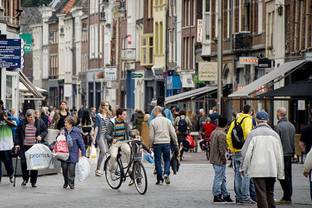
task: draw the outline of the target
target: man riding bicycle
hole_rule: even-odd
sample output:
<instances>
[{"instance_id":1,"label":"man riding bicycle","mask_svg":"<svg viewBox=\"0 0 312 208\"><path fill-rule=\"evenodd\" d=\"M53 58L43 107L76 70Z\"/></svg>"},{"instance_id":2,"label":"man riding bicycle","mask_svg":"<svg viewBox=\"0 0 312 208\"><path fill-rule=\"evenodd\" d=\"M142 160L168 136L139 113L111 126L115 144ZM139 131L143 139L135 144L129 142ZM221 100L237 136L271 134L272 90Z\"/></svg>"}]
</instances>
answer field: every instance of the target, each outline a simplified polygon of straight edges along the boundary
<instances>
[{"instance_id":1,"label":"man riding bicycle","mask_svg":"<svg viewBox=\"0 0 312 208\"><path fill-rule=\"evenodd\" d=\"M131 154L131 150L129 145L125 141L129 140L131 135L129 126L128 125L126 120L127 118L127 113L125 109L117 109L116 112L116 117L114 122L113 137L110 149L110 162L109 167L112 172L116 170L117 166L117 160L116 160L118 153L119 149L121 149L121 152L126 156L127 162L129 159Z\"/></svg>"}]
</instances>

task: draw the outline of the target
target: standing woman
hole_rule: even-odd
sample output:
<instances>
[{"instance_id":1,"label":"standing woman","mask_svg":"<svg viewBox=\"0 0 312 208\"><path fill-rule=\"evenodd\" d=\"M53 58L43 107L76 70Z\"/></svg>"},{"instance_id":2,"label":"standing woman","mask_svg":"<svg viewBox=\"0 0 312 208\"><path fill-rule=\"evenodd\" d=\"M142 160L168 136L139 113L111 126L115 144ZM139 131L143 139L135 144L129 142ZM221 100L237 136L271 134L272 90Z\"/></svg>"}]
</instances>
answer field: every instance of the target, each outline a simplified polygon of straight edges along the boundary
<instances>
[{"instance_id":1,"label":"standing woman","mask_svg":"<svg viewBox=\"0 0 312 208\"><path fill-rule=\"evenodd\" d=\"M82 137L80 129L74 126L75 124L75 119L71 116L67 116L64 121L65 125L65 136L68 144L69 150L69 157L66 161L62 161L61 164L64 179L64 183L63 188L66 189L69 185L70 189L74 189L75 171L76 163L78 162L79 158L79 148L83 157L86 157L86 151L84 143Z\"/></svg>"},{"instance_id":2,"label":"standing woman","mask_svg":"<svg viewBox=\"0 0 312 208\"><path fill-rule=\"evenodd\" d=\"M81 112L81 123L83 138L85 145L86 149L91 146L92 143L94 143L94 141L92 141L91 132L92 134L94 124L93 123L89 110L85 108Z\"/></svg>"},{"instance_id":3,"label":"standing woman","mask_svg":"<svg viewBox=\"0 0 312 208\"><path fill-rule=\"evenodd\" d=\"M104 161L105 154L109 151L108 142L108 140L112 140L114 132L110 130L115 128L113 128L114 125L111 120L112 115L110 110L110 106L108 102L101 102L99 109L100 112L96 115L95 130L96 141L99 147L100 151L100 152L97 164L97 168L95 174L96 176L100 176L103 175L102 171L102 165Z\"/></svg>"},{"instance_id":4,"label":"standing woman","mask_svg":"<svg viewBox=\"0 0 312 208\"><path fill-rule=\"evenodd\" d=\"M43 142L45 138L48 133L47 127L42 119L35 118L35 111L29 108L26 112L26 118L21 122L16 131L16 150L20 149L21 157L21 165L23 177L22 187L27 185L29 178L29 171L30 173L30 181L33 188L37 187L36 184L38 175L38 171L36 170L27 171L27 165L26 161L25 152L31 148L32 146L38 142Z\"/></svg>"},{"instance_id":5,"label":"standing woman","mask_svg":"<svg viewBox=\"0 0 312 208\"><path fill-rule=\"evenodd\" d=\"M62 101L60 105L59 116L58 116L59 118L56 125L56 128L60 130L60 129L64 128L65 124L65 118L69 116L70 115L67 108L67 104L66 101Z\"/></svg>"}]
</instances>

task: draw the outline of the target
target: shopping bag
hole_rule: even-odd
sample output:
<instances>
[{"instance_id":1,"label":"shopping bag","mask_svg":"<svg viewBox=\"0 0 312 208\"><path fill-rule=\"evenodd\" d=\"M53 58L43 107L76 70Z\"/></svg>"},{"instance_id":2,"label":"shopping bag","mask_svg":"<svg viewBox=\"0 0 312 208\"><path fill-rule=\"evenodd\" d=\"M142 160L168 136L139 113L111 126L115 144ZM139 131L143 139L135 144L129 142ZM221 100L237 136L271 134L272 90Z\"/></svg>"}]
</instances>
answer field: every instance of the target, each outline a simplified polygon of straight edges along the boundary
<instances>
[{"instance_id":1,"label":"shopping bag","mask_svg":"<svg viewBox=\"0 0 312 208\"><path fill-rule=\"evenodd\" d=\"M194 147L195 149L196 143L194 139L193 136L189 135L187 135L186 140L188 142L189 146L189 148L193 149Z\"/></svg>"},{"instance_id":2,"label":"shopping bag","mask_svg":"<svg viewBox=\"0 0 312 208\"><path fill-rule=\"evenodd\" d=\"M66 138L64 134L60 134L57 138L53 150L53 156L57 159L64 161L66 161L69 157L69 150Z\"/></svg>"},{"instance_id":3,"label":"shopping bag","mask_svg":"<svg viewBox=\"0 0 312 208\"><path fill-rule=\"evenodd\" d=\"M90 149L89 152L89 159L91 163L96 163L97 161L97 151L94 145L92 145L88 148Z\"/></svg>"},{"instance_id":4,"label":"shopping bag","mask_svg":"<svg viewBox=\"0 0 312 208\"><path fill-rule=\"evenodd\" d=\"M51 151L46 145L40 144L34 144L29 150L25 152L26 161L27 165L27 170L37 170L46 169L50 166L53 155Z\"/></svg>"},{"instance_id":5,"label":"shopping bag","mask_svg":"<svg viewBox=\"0 0 312 208\"><path fill-rule=\"evenodd\" d=\"M89 176L91 171L90 164L88 160L89 159L85 157L81 157L76 165L76 179L77 177L78 181L82 182L83 181Z\"/></svg>"},{"instance_id":6,"label":"shopping bag","mask_svg":"<svg viewBox=\"0 0 312 208\"><path fill-rule=\"evenodd\" d=\"M154 164L153 151L152 153L148 153L148 152L144 150L143 156L144 160L151 164Z\"/></svg>"}]
</instances>

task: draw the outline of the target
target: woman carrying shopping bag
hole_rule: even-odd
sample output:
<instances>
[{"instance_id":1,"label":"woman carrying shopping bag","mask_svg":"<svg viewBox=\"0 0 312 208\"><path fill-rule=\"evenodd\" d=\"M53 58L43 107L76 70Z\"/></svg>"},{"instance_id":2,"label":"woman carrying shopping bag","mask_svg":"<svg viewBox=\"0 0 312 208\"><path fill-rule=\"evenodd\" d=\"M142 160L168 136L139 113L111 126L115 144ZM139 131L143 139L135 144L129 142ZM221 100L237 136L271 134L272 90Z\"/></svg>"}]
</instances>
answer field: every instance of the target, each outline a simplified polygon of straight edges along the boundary
<instances>
[{"instance_id":1,"label":"woman carrying shopping bag","mask_svg":"<svg viewBox=\"0 0 312 208\"><path fill-rule=\"evenodd\" d=\"M34 144L43 142L45 138L48 133L48 131L47 127L42 119L36 119L35 116L35 111L32 109L28 109L26 112L25 118L19 125L16 131L16 145L15 147L17 151L20 150L21 164L23 179L22 186L26 186L30 176L30 181L33 188L37 187L36 182L37 184L38 170L34 170L28 171L27 168L27 164L25 154L25 152L31 148Z\"/></svg>"},{"instance_id":2,"label":"woman carrying shopping bag","mask_svg":"<svg viewBox=\"0 0 312 208\"><path fill-rule=\"evenodd\" d=\"M69 116L65 118L65 135L67 142L69 150L69 158L65 161L61 161L61 165L64 179L64 183L63 188L66 189L69 185L70 189L74 189L75 182L75 171L76 163L78 162L79 158L79 148L83 157L86 157L86 152L85 145L83 141L81 133L79 128L75 127L74 128L75 120L72 116Z\"/></svg>"},{"instance_id":3,"label":"woman carrying shopping bag","mask_svg":"<svg viewBox=\"0 0 312 208\"><path fill-rule=\"evenodd\" d=\"M100 114L99 112L96 116L95 129L96 143L97 143L100 150L100 152L97 163L97 168L95 174L96 176L100 176L104 174L100 171L103 170L103 163L105 158L105 154L109 151L108 143L113 137L113 130L114 125L111 120L112 115L110 110L110 106L108 102L101 102L101 104L99 108Z\"/></svg>"}]
</instances>

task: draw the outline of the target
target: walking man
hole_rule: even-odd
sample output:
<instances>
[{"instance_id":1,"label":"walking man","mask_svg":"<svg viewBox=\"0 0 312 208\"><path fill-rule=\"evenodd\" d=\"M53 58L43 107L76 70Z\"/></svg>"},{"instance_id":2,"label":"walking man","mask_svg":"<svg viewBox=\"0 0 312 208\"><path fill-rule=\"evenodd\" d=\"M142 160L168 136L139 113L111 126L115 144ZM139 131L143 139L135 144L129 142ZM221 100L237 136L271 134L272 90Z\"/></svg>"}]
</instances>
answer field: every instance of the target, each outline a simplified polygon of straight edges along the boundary
<instances>
[{"instance_id":1,"label":"walking man","mask_svg":"<svg viewBox=\"0 0 312 208\"><path fill-rule=\"evenodd\" d=\"M4 109L3 102L4 101L0 100L0 182L1 184L2 170L2 166L1 161L4 163L10 182L13 183L13 168L12 157L11 152L14 145L12 128L16 126L15 125L13 121L9 120L9 118L8 114Z\"/></svg>"},{"instance_id":2,"label":"walking man","mask_svg":"<svg viewBox=\"0 0 312 208\"><path fill-rule=\"evenodd\" d=\"M290 204L291 202L292 190L292 158L294 154L295 147L294 143L296 130L293 124L289 122L286 116L287 112L285 108L283 107L282 107L277 110L277 114L278 123L275 129L278 134L279 134L283 148L284 159L285 171L285 180L280 180L280 183L282 187L283 191L283 195L282 199L277 203L282 204Z\"/></svg>"},{"instance_id":3,"label":"walking man","mask_svg":"<svg viewBox=\"0 0 312 208\"><path fill-rule=\"evenodd\" d=\"M257 125L255 129L251 131L248 137L247 141L244 145L243 149L246 150L242 165L242 175L248 174L253 180L255 184L256 193L257 197L257 204L258 208L275 208L274 195L274 185L276 178L283 179L284 177L283 150L279 135L267 124L269 117L266 112L258 112L256 115L256 119Z\"/></svg>"},{"instance_id":4,"label":"walking man","mask_svg":"<svg viewBox=\"0 0 312 208\"><path fill-rule=\"evenodd\" d=\"M155 157L155 164L157 176L157 185L162 184L165 179L166 184L170 184L170 178L169 180L170 170L170 144L171 139L177 150L178 148L177 136L175 130L171 121L162 115L162 109L160 106L156 106L153 111L156 117L151 121L149 129L150 139L153 146ZM164 170L163 172L162 165L162 157L164 162ZM162 176L164 171L164 177Z\"/></svg>"},{"instance_id":5,"label":"walking man","mask_svg":"<svg viewBox=\"0 0 312 208\"><path fill-rule=\"evenodd\" d=\"M250 105L245 105L243 109L243 113L240 114L231 124L228 131L226 140L229 150L233 153L234 175L235 173L234 180L234 189L236 196L236 203L245 204L253 204L256 202L251 199L250 194L250 178L246 176L242 176L240 173L241 162L242 158L241 149L248 135L252 129L252 117L251 115L252 111ZM241 132L240 137L235 139L232 133L234 129L238 132L236 133Z\"/></svg>"},{"instance_id":6,"label":"walking man","mask_svg":"<svg viewBox=\"0 0 312 208\"><path fill-rule=\"evenodd\" d=\"M227 149L226 140L225 128L227 124L227 120L223 117L219 117L218 122L218 127L212 132L211 137L211 143L210 162L213 166L214 171L215 173L212 191L213 191L214 200L212 201L217 202L232 202L232 199L231 199L226 187L226 153Z\"/></svg>"}]
</instances>

